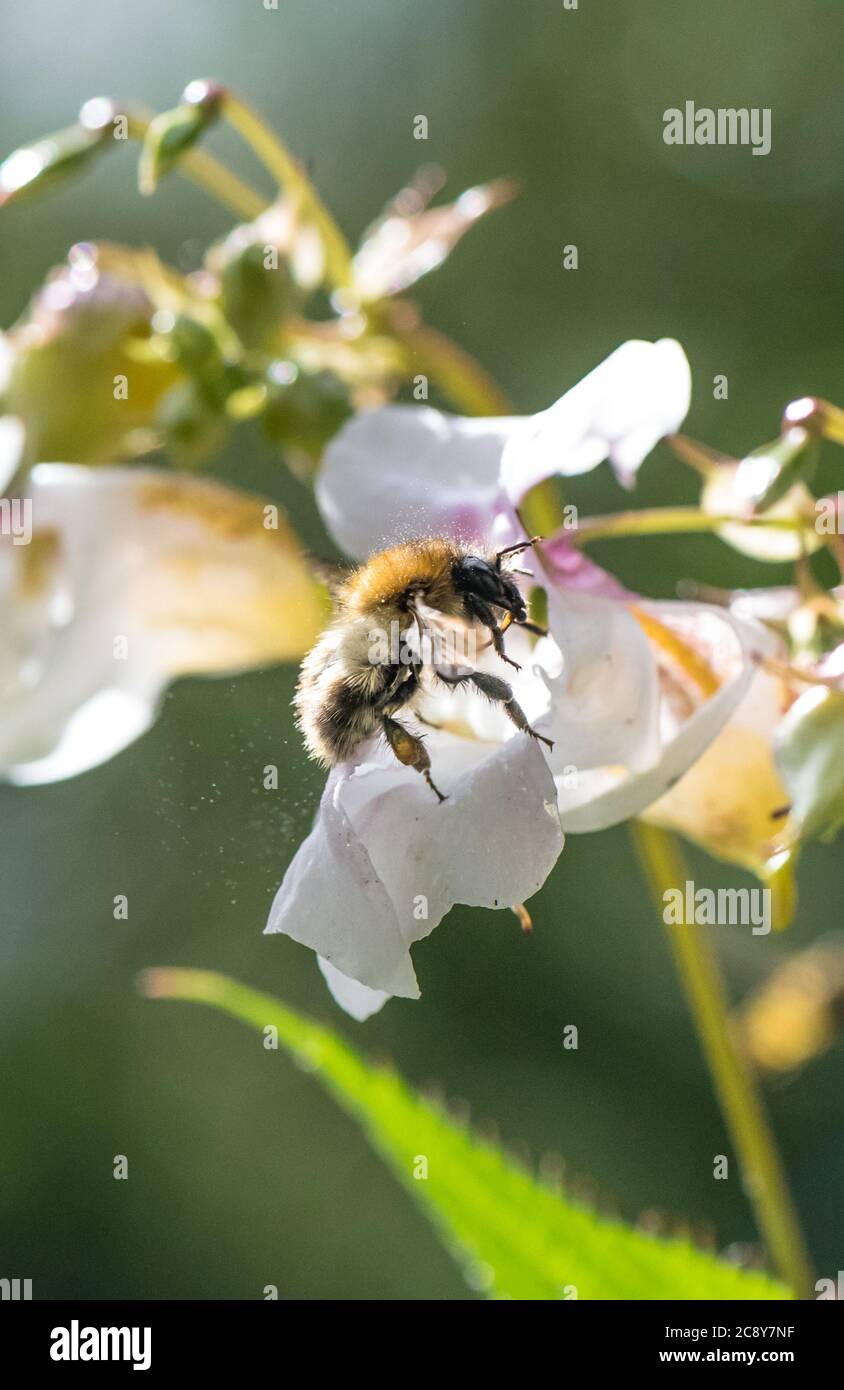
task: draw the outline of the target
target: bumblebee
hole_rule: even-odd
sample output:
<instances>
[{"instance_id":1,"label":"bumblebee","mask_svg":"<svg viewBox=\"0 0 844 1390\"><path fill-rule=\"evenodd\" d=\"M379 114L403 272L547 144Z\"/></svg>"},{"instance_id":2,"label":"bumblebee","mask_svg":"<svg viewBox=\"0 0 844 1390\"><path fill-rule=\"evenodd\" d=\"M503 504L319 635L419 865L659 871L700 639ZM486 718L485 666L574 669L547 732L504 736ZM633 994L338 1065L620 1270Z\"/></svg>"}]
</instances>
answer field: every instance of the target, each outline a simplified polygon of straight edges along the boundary
<instances>
[{"instance_id":1,"label":"bumblebee","mask_svg":"<svg viewBox=\"0 0 844 1390\"><path fill-rule=\"evenodd\" d=\"M470 686L502 708L518 730L553 747L550 741L531 728L507 681L489 673L432 659L423 639L441 624L485 634L502 661L519 669L504 651L504 633L511 622L534 632L543 631L528 620L525 600L512 576L511 559L537 542L538 537L485 556L447 538L416 539L373 555L335 587L335 616L303 662L294 701L296 720L310 755L328 768L348 760L363 742L380 732L401 764L417 769L441 802L445 799L432 780L430 758L422 738L396 717L403 709L411 713L427 684L438 682L450 687ZM400 655L394 651L389 659L373 660L373 633L400 631L405 641Z\"/></svg>"}]
</instances>

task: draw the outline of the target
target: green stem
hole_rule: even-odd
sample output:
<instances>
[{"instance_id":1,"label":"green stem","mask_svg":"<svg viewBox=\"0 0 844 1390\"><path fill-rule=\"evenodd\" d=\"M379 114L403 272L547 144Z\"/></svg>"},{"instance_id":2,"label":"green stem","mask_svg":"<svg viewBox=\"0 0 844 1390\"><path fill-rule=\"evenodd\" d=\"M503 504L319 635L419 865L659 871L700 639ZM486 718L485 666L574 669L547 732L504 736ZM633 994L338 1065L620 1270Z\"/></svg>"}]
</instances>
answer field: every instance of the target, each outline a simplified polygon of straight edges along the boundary
<instances>
[{"instance_id":1,"label":"green stem","mask_svg":"<svg viewBox=\"0 0 844 1390\"><path fill-rule=\"evenodd\" d=\"M759 1227L775 1268L800 1299L813 1298L813 1277L799 1222L788 1189L784 1170L749 1061L738 1047L731 1028L725 989L715 955L704 932L692 925L665 925L677 969L713 1081L720 1106L739 1157L748 1196L755 1212ZM687 875L682 854L672 836L662 829L639 821L633 823L633 836L661 918L665 891L685 883Z\"/></svg>"},{"instance_id":2,"label":"green stem","mask_svg":"<svg viewBox=\"0 0 844 1390\"><path fill-rule=\"evenodd\" d=\"M322 202L304 171L272 130L253 109L229 91L222 98L222 112L293 201L318 230L324 247L327 280L336 287L348 286L352 279L351 251L342 232Z\"/></svg>"},{"instance_id":3,"label":"green stem","mask_svg":"<svg viewBox=\"0 0 844 1390\"><path fill-rule=\"evenodd\" d=\"M267 208L267 199L238 177L212 155L201 149L196 148L185 152L179 163L179 170L193 182L202 187L222 204L244 219L251 221ZM148 129L151 117L145 112L137 108L126 112L129 138L143 142Z\"/></svg>"},{"instance_id":4,"label":"green stem","mask_svg":"<svg viewBox=\"0 0 844 1390\"><path fill-rule=\"evenodd\" d=\"M268 200L234 174L213 156L203 150L197 148L186 153L181 160L182 170L194 181L241 217L250 221L259 216L268 207Z\"/></svg>"},{"instance_id":5,"label":"green stem","mask_svg":"<svg viewBox=\"0 0 844 1390\"><path fill-rule=\"evenodd\" d=\"M600 539L661 534L717 531L727 526L748 526L792 531L805 529L805 523L798 518L765 516L743 518L727 515L710 515L694 507L667 507L645 509L585 518L579 521L576 531L572 531L572 543L585 544Z\"/></svg>"},{"instance_id":6,"label":"green stem","mask_svg":"<svg viewBox=\"0 0 844 1390\"><path fill-rule=\"evenodd\" d=\"M401 313L388 312L394 306L387 306L382 318L387 332L400 340L408 351L407 367L409 372L419 371L433 379L459 410L474 416L505 416L512 413L512 405L493 379L469 354L441 333L419 322L411 328L403 327ZM377 314L371 314L376 334L382 326Z\"/></svg>"}]
</instances>

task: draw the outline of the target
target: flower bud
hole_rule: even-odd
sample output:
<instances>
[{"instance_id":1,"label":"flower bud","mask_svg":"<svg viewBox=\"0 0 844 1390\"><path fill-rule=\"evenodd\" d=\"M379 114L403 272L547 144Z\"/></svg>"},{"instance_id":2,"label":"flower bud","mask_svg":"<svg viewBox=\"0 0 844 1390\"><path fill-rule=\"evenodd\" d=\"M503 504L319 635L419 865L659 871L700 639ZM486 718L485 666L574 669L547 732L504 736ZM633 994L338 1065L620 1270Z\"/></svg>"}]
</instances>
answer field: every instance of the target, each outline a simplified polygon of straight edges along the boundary
<instances>
[{"instance_id":1,"label":"flower bud","mask_svg":"<svg viewBox=\"0 0 844 1390\"><path fill-rule=\"evenodd\" d=\"M207 267L217 279L221 311L246 347L278 352L285 319L301 311L308 293L320 283L324 268L324 258L320 241L310 226L299 223L290 204L281 199L251 223L241 225L208 253Z\"/></svg>"},{"instance_id":2,"label":"flower bud","mask_svg":"<svg viewBox=\"0 0 844 1390\"><path fill-rule=\"evenodd\" d=\"M153 328L162 335L168 359L177 362L192 374L217 373L221 370L222 362L219 345L214 335L208 327L190 314L181 313L167 317L171 319L163 332L160 326L161 316L157 315L153 322Z\"/></svg>"},{"instance_id":3,"label":"flower bud","mask_svg":"<svg viewBox=\"0 0 844 1390\"><path fill-rule=\"evenodd\" d=\"M200 379L181 381L162 399L157 416L157 424L164 436L165 443L178 467L194 467L210 454L223 446L228 432L228 423L217 392Z\"/></svg>"},{"instance_id":4,"label":"flower bud","mask_svg":"<svg viewBox=\"0 0 844 1390\"><path fill-rule=\"evenodd\" d=\"M113 124L120 112L115 104L103 97L86 103L76 124L13 152L0 165L0 207L51 190L54 184L79 173L109 146L113 132Z\"/></svg>"},{"instance_id":5,"label":"flower bud","mask_svg":"<svg viewBox=\"0 0 844 1390\"><path fill-rule=\"evenodd\" d=\"M828 401L815 397L803 397L790 403L784 413L783 430L787 431L792 426L799 425L815 438L824 438L839 444L844 444L844 411Z\"/></svg>"},{"instance_id":6,"label":"flower bud","mask_svg":"<svg viewBox=\"0 0 844 1390\"><path fill-rule=\"evenodd\" d=\"M285 317L300 307L303 297L295 281L288 260L272 254L275 248L253 241L231 256L220 269L220 308L246 348L269 348L278 343Z\"/></svg>"},{"instance_id":7,"label":"flower bud","mask_svg":"<svg viewBox=\"0 0 844 1390\"><path fill-rule=\"evenodd\" d=\"M101 267L98 248L88 245L73 247L66 264L54 271L34 298L25 317L7 334L12 357L3 399L4 410L23 421L26 433L25 462L54 459L93 464L149 448L157 402L180 375L177 365L133 350L150 339L153 305L140 283Z\"/></svg>"},{"instance_id":8,"label":"flower bud","mask_svg":"<svg viewBox=\"0 0 844 1390\"><path fill-rule=\"evenodd\" d=\"M795 559L818 548L822 542L814 527L816 515L813 497L805 485L815 460L809 433L800 426L792 426L777 440L752 452L739 462L728 460L712 464L701 497L701 509L710 515L736 517L735 523L727 523L718 531L722 538L736 550L763 561L781 562ZM772 524L764 526L751 524L764 513Z\"/></svg>"},{"instance_id":9,"label":"flower bud","mask_svg":"<svg viewBox=\"0 0 844 1390\"><path fill-rule=\"evenodd\" d=\"M329 372L299 373L293 364L285 362L274 363L268 373L268 394L262 422L266 434L275 443L282 445L303 473L310 474L328 442L352 413L348 395L341 382Z\"/></svg>"},{"instance_id":10,"label":"flower bud","mask_svg":"<svg viewBox=\"0 0 844 1390\"><path fill-rule=\"evenodd\" d=\"M792 425L777 440L752 452L740 463L738 473L738 491L751 501L756 513L764 513L785 497L789 490L799 482L805 482L814 469L815 453L808 448L811 438L809 432L800 425Z\"/></svg>"},{"instance_id":11,"label":"flower bud","mask_svg":"<svg viewBox=\"0 0 844 1390\"><path fill-rule=\"evenodd\" d=\"M224 90L213 82L197 81L188 85L178 106L155 117L149 125L142 150L139 171L139 187L142 194L152 194L161 178L171 171L182 157L218 117Z\"/></svg>"}]
</instances>

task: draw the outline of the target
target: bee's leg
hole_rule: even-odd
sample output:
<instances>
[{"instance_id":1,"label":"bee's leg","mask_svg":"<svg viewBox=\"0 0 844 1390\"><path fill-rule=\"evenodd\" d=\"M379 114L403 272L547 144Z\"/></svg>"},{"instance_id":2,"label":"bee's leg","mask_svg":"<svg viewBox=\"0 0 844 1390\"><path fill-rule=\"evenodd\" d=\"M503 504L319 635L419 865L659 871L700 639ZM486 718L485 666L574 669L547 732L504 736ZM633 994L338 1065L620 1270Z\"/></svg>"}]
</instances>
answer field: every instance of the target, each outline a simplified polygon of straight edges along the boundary
<instances>
[{"instance_id":1,"label":"bee's leg","mask_svg":"<svg viewBox=\"0 0 844 1390\"><path fill-rule=\"evenodd\" d=\"M522 669L520 664L508 657L504 649L503 637L504 629L500 627L493 609L484 600L473 594L467 594L465 600L466 607L470 615L485 626L489 632L491 640L496 652L503 661L518 670Z\"/></svg>"},{"instance_id":2,"label":"bee's leg","mask_svg":"<svg viewBox=\"0 0 844 1390\"><path fill-rule=\"evenodd\" d=\"M434 668L434 674L438 680L451 687L455 687L472 682L476 673L473 671L469 671L453 675L444 673L440 668Z\"/></svg>"},{"instance_id":3,"label":"bee's leg","mask_svg":"<svg viewBox=\"0 0 844 1390\"><path fill-rule=\"evenodd\" d=\"M515 624L521 629L529 632L537 636L548 637L548 629L540 625L529 620L525 620ZM515 621L508 612L504 618L500 626L500 632L503 634ZM480 650L485 652L492 643L491 641L482 643ZM509 660L506 656L504 660Z\"/></svg>"},{"instance_id":4,"label":"bee's leg","mask_svg":"<svg viewBox=\"0 0 844 1390\"><path fill-rule=\"evenodd\" d=\"M433 782L430 773L430 759L423 741L405 728L402 724L388 716L383 716L381 721L384 735L399 762L420 772L441 803L446 799Z\"/></svg>"},{"instance_id":5,"label":"bee's leg","mask_svg":"<svg viewBox=\"0 0 844 1390\"><path fill-rule=\"evenodd\" d=\"M417 681L414 667L409 665L397 667L395 674L378 696L376 702L377 708L382 709L391 704L397 707L406 702L415 690Z\"/></svg>"},{"instance_id":6,"label":"bee's leg","mask_svg":"<svg viewBox=\"0 0 844 1390\"><path fill-rule=\"evenodd\" d=\"M515 699L510 685L497 677L481 672L474 672L471 677L472 682L489 700L501 705L507 715L519 730L526 733L532 738L543 742L552 750L554 745L552 741L532 729L523 710Z\"/></svg>"},{"instance_id":7,"label":"bee's leg","mask_svg":"<svg viewBox=\"0 0 844 1390\"><path fill-rule=\"evenodd\" d=\"M504 648L503 635L503 631L494 619L489 625L488 628L495 651L504 662L517 670L522 669L520 664L507 656Z\"/></svg>"}]
</instances>

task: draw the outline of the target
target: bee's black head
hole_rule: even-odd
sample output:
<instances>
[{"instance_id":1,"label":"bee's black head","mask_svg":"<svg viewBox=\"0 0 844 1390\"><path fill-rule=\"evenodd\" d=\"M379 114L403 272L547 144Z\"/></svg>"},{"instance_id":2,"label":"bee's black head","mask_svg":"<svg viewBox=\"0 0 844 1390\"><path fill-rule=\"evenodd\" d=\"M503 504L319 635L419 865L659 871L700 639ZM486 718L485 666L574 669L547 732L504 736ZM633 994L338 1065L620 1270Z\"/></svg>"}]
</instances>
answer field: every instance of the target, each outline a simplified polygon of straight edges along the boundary
<instances>
[{"instance_id":1,"label":"bee's black head","mask_svg":"<svg viewBox=\"0 0 844 1390\"><path fill-rule=\"evenodd\" d=\"M470 600L474 599L509 612L517 622L525 622L527 615L525 601L516 584L506 573L502 573L496 566L480 556L468 555L462 558L455 567L453 574L456 589Z\"/></svg>"}]
</instances>

